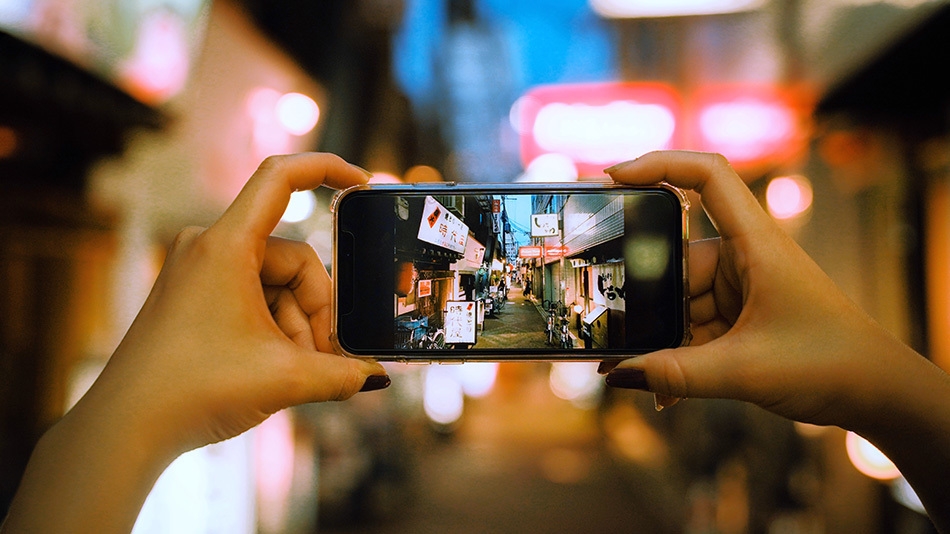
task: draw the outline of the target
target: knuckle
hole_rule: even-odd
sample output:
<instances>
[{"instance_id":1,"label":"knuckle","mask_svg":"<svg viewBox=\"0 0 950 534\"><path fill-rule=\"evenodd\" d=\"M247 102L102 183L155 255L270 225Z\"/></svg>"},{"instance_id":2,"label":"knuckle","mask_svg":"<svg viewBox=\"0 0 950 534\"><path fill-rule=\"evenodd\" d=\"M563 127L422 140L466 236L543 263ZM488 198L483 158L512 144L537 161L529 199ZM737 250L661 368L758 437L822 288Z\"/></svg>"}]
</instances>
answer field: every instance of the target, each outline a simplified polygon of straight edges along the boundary
<instances>
[{"instance_id":1,"label":"knuckle","mask_svg":"<svg viewBox=\"0 0 950 534\"><path fill-rule=\"evenodd\" d=\"M173 240L172 244L172 248L179 248L191 242L204 231L204 228L193 226L189 226L180 230Z\"/></svg>"},{"instance_id":2,"label":"knuckle","mask_svg":"<svg viewBox=\"0 0 950 534\"><path fill-rule=\"evenodd\" d=\"M728 159L723 154L719 153L709 153L709 158L710 156L712 166L717 169L724 170L732 170L732 166Z\"/></svg>"},{"instance_id":3,"label":"knuckle","mask_svg":"<svg viewBox=\"0 0 950 534\"><path fill-rule=\"evenodd\" d=\"M263 159L258 168L258 173L265 173L279 172L282 167L286 164L287 155L269 155Z\"/></svg>"},{"instance_id":4,"label":"knuckle","mask_svg":"<svg viewBox=\"0 0 950 534\"><path fill-rule=\"evenodd\" d=\"M337 387L333 389L329 396L326 400L331 401L341 401L349 399L359 391L365 379L355 366L347 365L345 370L341 374Z\"/></svg>"},{"instance_id":5,"label":"knuckle","mask_svg":"<svg viewBox=\"0 0 950 534\"><path fill-rule=\"evenodd\" d=\"M651 385L655 388L655 392L674 397L685 398L690 397L688 382L683 369L677 357L660 358L660 364L655 375L660 377L660 383Z\"/></svg>"},{"instance_id":6,"label":"knuckle","mask_svg":"<svg viewBox=\"0 0 950 534\"><path fill-rule=\"evenodd\" d=\"M179 254L183 251L188 249L194 245L194 244L205 230L205 228L194 226L190 226L184 228L177 233L173 239L169 247L169 255L172 256Z\"/></svg>"}]
</instances>

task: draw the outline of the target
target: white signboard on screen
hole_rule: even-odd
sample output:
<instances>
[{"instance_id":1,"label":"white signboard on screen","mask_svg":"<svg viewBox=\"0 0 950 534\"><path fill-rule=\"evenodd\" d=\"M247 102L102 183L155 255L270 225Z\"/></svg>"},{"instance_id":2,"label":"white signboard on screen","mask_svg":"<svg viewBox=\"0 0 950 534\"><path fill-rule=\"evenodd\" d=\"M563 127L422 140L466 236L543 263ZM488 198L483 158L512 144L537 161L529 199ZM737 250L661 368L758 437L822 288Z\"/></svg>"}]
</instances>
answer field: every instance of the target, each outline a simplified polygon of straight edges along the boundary
<instances>
[{"instance_id":1,"label":"white signboard on screen","mask_svg":"<svg viewBox=\"0 0 950 534\"><path fill-rule=\"evenodd\" d=\"M445 320L445 339L446 343L457 343L474 344L476 340L476 328L477 324L476 319L476 302L472 301L447 301Z\"/></svg>"},{"instance_id":2,"label":"white signboard on screen","mask_svg":"<svg viewBox=\"0 0 950 534\"><path fill-rule=\"evenodd\" d=\"M431 196L426 196L424 210L417 237L421 240L459 253L464 253L469 230L466 225Z\"/></svg>"},{"instance_id":3,"label":"white signboard on screen","mask_svg":"<svg viewBox=\"0 0 950 534\"><path fill-rule=\"evenodd\" d=\"M546 213L544 214L533 214L531 217L531 237L541 237L558 236L558 214Z\"/></svg>"}]
</instances>

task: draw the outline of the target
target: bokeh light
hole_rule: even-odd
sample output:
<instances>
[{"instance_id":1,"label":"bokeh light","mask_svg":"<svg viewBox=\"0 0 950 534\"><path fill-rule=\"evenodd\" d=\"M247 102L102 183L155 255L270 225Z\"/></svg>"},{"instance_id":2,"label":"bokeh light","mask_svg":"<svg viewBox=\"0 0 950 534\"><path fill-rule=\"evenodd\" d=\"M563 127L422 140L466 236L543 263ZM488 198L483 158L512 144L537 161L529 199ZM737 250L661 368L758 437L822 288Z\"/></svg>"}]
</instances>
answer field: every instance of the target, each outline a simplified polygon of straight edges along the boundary
<instances>
[{"instance_id":1,"label":"bokeh light","mask_svg":"<svg viewBox=\"0 0 950 534\"><path fill-rule=\"evenodd\" d=\"M597 371L597 364L589 362L552 362L549 378L549 385L553 393L559 398L570 401L581 406L591 405L600 391L603 382Z\"/></svg>"},{"instance_id":2,"label":"bokeh light","mask_svg":"<svg viewBox=\"0 0 950 534\"><path fill-rule=\"evenodd\" d=\"M548 153L536 157L528 166L525 172L516 180L519 182L572 182L578 180L578 171L572 159L565 155L557 153Z\"/></svg>"},{"instance_id":3,"label":"bokeh light","mask_svg":"<svg viewBox=\"0 0 950 534\"><path fill-rule=\"evenodd\" d=\"M848 456L851 462L858 471L867 476L879 480L892 480L902 476L897 468L882 452L869 442L860 436L852 432L848 432L846 438L846 448Z\"/></svg>"},{"instance_id":4,"label":"bokeh light","mask_svg":"<svg viewBox=\"0 0 950 534\"><path fill-rule=\"evenodd\" d=\"M320 110L315 101L306 95L300 93L292 92L281 95L276 104L276 112L281 125L290 133L296 135L303 135L311 131L316 125L320 116Z\"/></svg>"},{"instance_id":5,"label":"bokeh light","mask_svg":"<svg viewBox=\"0 0 950 534\"><path fill-rule=\"evenodd\" d=\"M297 223L306 220L314 213L316 205L316 198L312 191L307 190L292 193L287 207L280 221L291 223Z\"/></svg>"},{"instance_id":6,"label":"bokeh light","mask_svg":"<svg viewBox=\"0 0 950 534\"><path fill-rule=\"evenodd\" d=\"M426 368L423 399L423 407L426 415L433 422L440 425L451 425L461 418L464 408L464 392L461 384L453 368L439 365Z\"/></svg>"},{"instance_id":7,"label":"bokeh light","mask_svg":"<svg viewBox=\"0 0 950 534\"><path fill-rule=\"evenodd\" d=\"M766 191L766 201L769 212L777 219L784 220L795 218L805 213L811 208L813 201L813 191L810 181L803 176L788 176L775 178L769 182Z\"/></svg>"},{"instance_id":8,"label":"bokeh light","mask_svg":"<svg viewBox=\"0 0 950 534\"><path fill-rule=\"evenodd\" d=\"M495 383L497 377L499 362L470 362L457 367L457 375L465 395L472 398L478 398L483 397L490 393Z\"/></svg>"}]
</instances>

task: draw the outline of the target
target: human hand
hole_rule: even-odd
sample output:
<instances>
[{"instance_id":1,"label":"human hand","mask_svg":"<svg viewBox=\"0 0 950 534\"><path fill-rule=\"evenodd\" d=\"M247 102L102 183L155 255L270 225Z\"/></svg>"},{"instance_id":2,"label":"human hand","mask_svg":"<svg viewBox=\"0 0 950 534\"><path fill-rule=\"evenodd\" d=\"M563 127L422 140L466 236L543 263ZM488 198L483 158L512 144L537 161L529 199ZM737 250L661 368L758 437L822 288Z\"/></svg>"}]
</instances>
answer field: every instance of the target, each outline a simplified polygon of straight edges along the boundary
<instances>
[{"instance_id":1,"label":"human hand","mask_svg":"<svg viewBox=\"0 0 950 534\"><path fill-rule=\"evenodd\" d=\"M137 413L137 420L147 420L147 430L179 452L238 435L280 409L305 402L347 399L362 388L375 389L389 385L384 368L377 363L334 355L330 341L331 283L322 262L309 245L268 236L277 224L293 191L315 188L324 182L338 188L366 182L366 174L331 154L302 154L269 158L258 169L223 216L208 229L190 228L179 233L148 299L85 402L101 400Z\"/></svg>"},{"instance_id":2,"label":"human hand","mask_svg":"<svg viewBox=\"0 0 950 534\"><path fill-rule=\"evenodd\" d=\"M701 193L702 203L720 233L720 238L690 243L690 273L692 346L656 352L624 361L606 375L608 385L648 390L657 394L659 407L686 397L711 397L747 400L790 419L821 424L853 425L874 413L889 375L904 360L896 355L913 354L861 311L762 209L752 194L722 156L691 152L656 152L606 170L616 182L647 184L662 181Z\"/></svg>"}]
</instances>

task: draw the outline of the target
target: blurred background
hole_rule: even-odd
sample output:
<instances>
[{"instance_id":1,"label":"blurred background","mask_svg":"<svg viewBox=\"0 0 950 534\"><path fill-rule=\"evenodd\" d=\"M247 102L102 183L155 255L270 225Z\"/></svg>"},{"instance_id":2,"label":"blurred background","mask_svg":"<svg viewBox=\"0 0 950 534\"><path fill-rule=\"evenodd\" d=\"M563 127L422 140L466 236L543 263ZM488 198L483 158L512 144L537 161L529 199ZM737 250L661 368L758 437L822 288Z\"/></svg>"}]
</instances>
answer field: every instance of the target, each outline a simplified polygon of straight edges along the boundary
<instances>
[{"instance_id":1,"label":"blurred background","mask_svg":"<svg viewBox=\"0 0 950 534\"><path fill-rule=\"evenodd\" d=\"M489 0L93 0L0 0L0 512L5 512L35 441L94 381L147 295L170 241L182 226L213 222L266 155L304 150L332 151L386 179L495 182L601 179L603 167L654 149L675 147L724 153L772 215L858 303L905 341L944 368L950 368L950 77L950 5L922 0L550 0L542 3ZM913 493L878 451L839 429L794 424L742 403L691 399L658 413L649 394L604 389L595 369L585 363L391 367L393 387L343 403L306 406L278 413L260 427L236 439L185 454L158 481L136 525L136 532L373 532L932 533ZM330 257L328 190L298 193L277 233L310 242L326 262ZM715 235L700 209L693 209L691 238Z\"/></svg>"}]
</instances>

